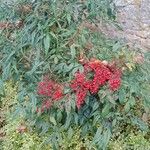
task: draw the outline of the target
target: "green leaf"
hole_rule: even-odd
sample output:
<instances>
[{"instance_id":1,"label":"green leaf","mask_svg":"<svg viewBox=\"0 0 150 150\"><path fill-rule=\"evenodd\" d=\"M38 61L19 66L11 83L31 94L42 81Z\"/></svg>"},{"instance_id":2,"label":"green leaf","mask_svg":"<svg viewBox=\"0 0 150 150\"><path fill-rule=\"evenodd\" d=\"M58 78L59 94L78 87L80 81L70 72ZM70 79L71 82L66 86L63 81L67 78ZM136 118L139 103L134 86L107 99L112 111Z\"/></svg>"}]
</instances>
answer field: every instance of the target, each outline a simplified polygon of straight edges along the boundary
<instances>
[{"instance_id":1,"label":"green leaf","mask_svg":"<svg viewBox=\"0 0 150 150\"><path fill-rule=\"evenodd\" d=\"M32 93L28 95L30 96L33 110L34 113L36 111L36 107L37 101L36 96Z\"/></svg>"},{"instance_id":2,"label":"green leaf","mask_svg":"<svg viewBox=\"0 0 150 150\"><path fill-rule=\"evenodd\" d=\"M5 62L5 64L9 62L10 62L11 57L15 54L15 51L12 51L7 58Z\"/></svg>"},{"instance_id":3,"label":"green leaf","mask_svg":"<svg viewBox=\"0 0 150 150\"><path fill-rule=\"evenodd\" d=\"M79 72L79 67L75 67L72 71L72 75L74 75L78 70Z\"/></svg>"},{"instance_id":4,"label":"green leaf","mask_svg":"<svg viewBox=\"0 0 150 150\"><path fill-rule=\"evenodd\" d=\"M135 103L135 99L132 95L129 100L131 108L132 107L134 106L136 102Z\"/></svg>"},{"instance_id":5,"label":"green leaf","mask_svg":"<svg viewBox=\"0 0 150 150\"><path fill-rule=\"evenodd\" d=\"M71 15L69 14L67 14L67 19L69 26L71 22Z\"/></svg>"},{"instance_id":6,"label":"green leaf","mask_svg":"<svg viewBox=\"0 0 150 150\"><path fill-rule=\"evenodd\" d=\"M129 112L130 108L130 102L129 101L125 104L124 108L125 110L125 112Z\"/></svg>"},{"instance_id":7,"label":"green leaf","mask_svg":"<svg viewBox=\"0 0 150 150\"><path fill-rule=\"evenodd\" d=\"M104 132L102 142L102 147L105 149L110 139L111 135L110 129L108 129Z\"/></svg>"},{"instance_id":8,"label":"green leaf","mask_svg":"<svg viewBox=\"0 0 150 150\"><path fill-rule=\"evenodd\" d=\"M44 43L45 53L47 56L50 46L50 37L48 33L44 39Z\"/></svg>"},{"instance_id":9,"label":"green leaf","mask_svg":"<svg viewBox=\"0 0 150 150\"><path fill-rule=\"evenodd\" d=\"M4 95L4 83L0 78L0 95Z\"/></svg>"},{"instance_id":10,"label":"green leaf","mask_svg":"<svg viewBox=\"0 0 150 150\"><path fill-rule=\"evenodd\" d=\"M57 64L58 64L58 57L54 57L54 63Z\"/></svg>"},{"instance_id":11,"label":"green leaf","mask_svg":"<svg viewBox=\"0 0 150 150\"><path fill-rule=\"evenodd\" d=\"M41 135L47 132L49 128L49 124L45 122L42 122L41 124L42 132L40 133Z\"/></svg>"},{"instance_id":12,"label":"green leaf","mask_svg":"<svg viewBox=\"0 0 150 150\"><path fill-rule=\"evenodd\" d=\"M97 110L99 107L99 103L97 102L95 102L93 106L93 112Z\"/></svg>"},{"instance_id":13,"label":"green leaf","mask_svg":"<svg viewBox=\"0 0 150 150\"><path fill-rule=\"evenodd\" d=\"M138 126L141 130L146 131L148 131L148 127L146 123L139 118L132 118L131 120L133 124Z\"/></svg>"},{"instance_id":14,"label":"green leaf","mask_svg":"<svg viewBox=\"0 0 150 150\"><path fill-rule=\"evenodd\" d=\"M57 125L57 123L54 117L52 116L50 116L50 122L54 124L55 125Z\"/></svg>"},{"instance_id":15,"label":"green leaf","mask_svg":"<svg viewBox=\"0 0 150 150\"><path fill-rule=\"evenodd\" d=\"M56 41L56 45L58 45L58 40L57 35L52 32L50 32L50 34Z\"/></svg>"},{"instance_id":16,"label":"green leaf","mask_svg":"<svg viewBox=\"0 0 150 150\"><path fill-rule=\"evenodd\" d=\"M86 136L87 133L89 129L89 123L85 123L82 127L82 136Z\"/></svg>"},{"instance_id":17,"label":"green leaf","mask_svg":"<svg viewBox=\"0 0 150 150\"><path fill-rule=\"evenodd\" d=\"M67 115L66 121L64 127L66 129L69 127L71 122L72 116L69 112Z\"/></svg>"},{"instance_id":18,"label":"green leaf","mask_svg":"<svg viewBox=\"0 0 150 150\"><path fill-rule=\"evenodd\" d=\"M97 131L92 141L93 144L96 144L99 140L100 142L102 138L101 134L102 132L102 128L100 126L97 130Z\"/></svg>"},{"instance_id":19,"label":"green leaf","mask_svg":"<svg viewBox=\"0 0 150 150\"><path fill-rule=\"evenodd\" d=\"M72 140L71 139L74 133L72 128L70 127L68 131L68 139Z\"/></svg>"},{"instance_id":20,"label":"green leaf","mask_svg":"<svg viewBox=\"0 0 150 150\"><path fill-rule=\"evenodd\" d=\"M71 45L71 47L70 47L72 59L74 59L76 55L76 52L75 45Z\"/></svg>"},{"instance_id":21,"label":"green leaf","mask_svg":"<svg viewBox=\"0 0 150 150\"><path fill-rule=\"evenodd\" d=\"M18 100L20 103L24 102L24 98L27 93L25 88L21 88L20 92L18 94Z\"/></svg>"},{"instance_id":22,"label":"green leaf","mask_svg":"<svg viewBox=\"0 0 150 150\"><path fill-rule=\"evenodd\" d=\"M120 43L118 41L117 43L113 45L113 51L116 52L117 51L122 47Z\"/></svg>"},{"instance_id":23,"label":"green leaf","mask_svg":"<svg viewBox=\"0 0 150 150\"><path fill-rule=\"evenodd\" d=\"M102 110L102 116L105 117L109 114L110 106L110 105L111 104L107 103Z\"/></svg>"},{"instance_id":24,"label":"green leaf","mask_svg":"<svg viewBox=\"0 0 150 150\"><path fill-rule=\"evenodd\" d=\"M27 72L28 75L32 75L37 69L37 68L43 64L45 62L41 61L43 62L36 62L33 67L29 72Z\"/></svg>"},{"instance_id":25,"label":"green leaf","mask_svg":"<svg viewBox=\"0 0 150 150\"><path fill-rule=\"evenodd\" d=\"M76 112L74 115L74 120L76 125L78 125L78 114Z\"/></svg>"},{"instance_id":26,"label":"green leaf","mask_svg":"<svg viewBox=\"0 0 150 150\"><path fill-rule=\"evenodd\" d=\"M11 71L11 63L9 63L4 69L3 67L2 78L3 80L7 80L9 78Z\"/></svg>"},{"instance_id":27,"label":"green leaf","mask_svg":"<svg viewBox=\"0 0 150 150\"><path fill-rule=\"evenodd\" d=\"M122 105L123 104L127 101L126 97L126 93L124 89L120 89L119 92L119 101Z\"/></svg>"},{"instance_id":28,"label":"green leaf","mask_svg":"<svg viewBox=\"0 0 150 150\"><path fill-rule=\"evenodd\" d=\"M81 65L78 67L80 72L84 72L84 67Z\"/></svg>"},{"instance_id":29,"label":"green leaf","mask_svg":"<svg viewBox=\"0 0 150 150\"><path fill-rule=\"evenodd\" d=\"M60 111L58 112L57 113L57 121L60 122L62 120L63 116L61 111Z\"/></svg>"},{"instance_id":30,"label":"green leaf","mask_svg":"<svg viewBox=\"0 0 150 150\"><path fill-rule=\"evenodd\" d=\"M35 40L36 32L33 32L31 36L31 42L34 47L35 45Z\"/></svg>"}]
</instances>

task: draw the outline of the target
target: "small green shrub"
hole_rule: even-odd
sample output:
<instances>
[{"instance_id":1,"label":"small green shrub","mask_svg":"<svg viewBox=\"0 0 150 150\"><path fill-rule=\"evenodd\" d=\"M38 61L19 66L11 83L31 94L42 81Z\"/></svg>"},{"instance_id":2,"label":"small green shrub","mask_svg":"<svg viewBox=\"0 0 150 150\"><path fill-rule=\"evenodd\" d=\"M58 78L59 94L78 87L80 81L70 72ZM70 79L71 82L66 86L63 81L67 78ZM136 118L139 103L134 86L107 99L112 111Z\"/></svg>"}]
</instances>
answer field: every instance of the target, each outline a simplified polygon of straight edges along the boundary
<instances>
[{"instance_id":1,"label":"small green shrub","mask_svg":"<svg viewBox=\"0 0 150 150\"><path fill-rule=\"evenodd\" d=\"M59 146L60 144L60 149L65 150L88 150L89 148L93 150L96 150L96 148L93 148L95 147L90 145L92 142L92 137L87 135L83 137L82 138L81 130L79 128L75 127L74 128L71 128L69 129L69 133L66 132L62 132L62 142L60 139Z\"/></svg>"},{"instance_id":2,"label":"small green shrub","mask_svg":"<svg viewBox=\"0 0 150 150\"><path fill-rule=\"evenodd\" d=\"M149 139L147 139L145 138L145 134L140 132L136 132L136 133L131 132L130 134L129 132L127 136L123 136L123 132L121 136L118 140L116 140L114 139L110 141L109 145L109 149L112 150L127 150L131 149L136 150L149 150L150 148L150 143Z\"/></svg>"},{"instance_id":3,"label":"small green shrub","mask_svg":"<svg viewBox=\"0 0 150 150\"><path fill-rule=\"evenodd\" d=\"M15 84L12 80L8 81L4 84L4 97L0 100L2 100L2 112L4 113L5 121L4 125L2 129L4 136L2 140L2 146L3 150L15 150L19 149L21 150L25 149L30 150L37 150L43 148L47 150L49 150L51 149L50 145L47 145L47 146L43 144L44 142L44 137L39 137L39 135L34 132L26 130L24 133L20 133L21 124L24 123L24 119L20 117L15 117L11 115L15 108L18 103L17 101L18 83Z\"/></svg>"},{"instance_id":4,"label":"small green shrub","mask_svg":"<svg viewBox=\"0 0 150 150\"><path fill-rule=\"evenodd\" d=\"M11 108L11 107L14 108L17 103L18 86L18 83L14 83L11 79L10 81L8 81L3 85L4 87L4 94L2 98L1 97L2 105L2 109L4 113L7 113L12 111Z\"/></svg>"},{"instance_id":5,"label":"small green shrub","mask_svg":"<svg viewBox=\"0 0 150 150\"><path fill-rule=\"evenodd\" d=\"M8 124L4 126L4 131L6 135L5 136L3 140L2 145L4 150L18 150L16 149L23 150L23 149L30 150L41 150L39 149L44 148L46 150L50 150L51 148L50 144L44 144L44 140L45 140L43 136L41 137L37 134L35 132L27 131L23 133L20 133L17 129L19 128L20 120L18 119L12 120L12 119L6 123Z\"/></svg>"}]
</instances>

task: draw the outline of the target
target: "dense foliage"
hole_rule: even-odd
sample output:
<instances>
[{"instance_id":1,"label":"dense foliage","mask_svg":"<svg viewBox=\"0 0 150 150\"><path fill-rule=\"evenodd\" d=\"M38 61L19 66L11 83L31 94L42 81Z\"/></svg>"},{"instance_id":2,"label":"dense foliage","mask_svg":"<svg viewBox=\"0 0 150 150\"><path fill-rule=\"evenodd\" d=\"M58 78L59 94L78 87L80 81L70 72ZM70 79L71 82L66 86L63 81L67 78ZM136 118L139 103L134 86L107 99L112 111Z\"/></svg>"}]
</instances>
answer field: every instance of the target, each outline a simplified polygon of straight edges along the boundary
<instances>
[{"instance_id":1,"label":"dense foliage","mask_svg":"<svg viewBox=\"0 0 150 150\"><path fill-rule=\"evenodd\" d=\"M0 45L0 89L1 105L3 112L7 112L6 107L9 113L4 116L9 116L4 126L7 139L4 143L4 149L19 149L40 149L43 145L47 149L60 149L64 150L73 149L105 149L113 147L113 144L130 147L134 146L133 142L138 147L142 145L149 149L150 145L148 139L150 135L149 127L150 127L149 117L150 113L150 95L149 91L150 87L150 76L149 53L142 53L117 40L113 40L105 37L100 31L97 25L102 22L112 23L115 18L114 5L111 0L98 0L76 1L72 0L68 1L64 0L43 0L35 1L26 0L13 3L5 4L5 2L1 2L0 11L0 30L1 34ZM17 86L13 95L10 90L5 87L5 84L12 79L10 87ZM124 141L120 140L121 135L123 135ZM110 142L108 147L109 139L116 142Z\"/></svg>"}]
</instances>

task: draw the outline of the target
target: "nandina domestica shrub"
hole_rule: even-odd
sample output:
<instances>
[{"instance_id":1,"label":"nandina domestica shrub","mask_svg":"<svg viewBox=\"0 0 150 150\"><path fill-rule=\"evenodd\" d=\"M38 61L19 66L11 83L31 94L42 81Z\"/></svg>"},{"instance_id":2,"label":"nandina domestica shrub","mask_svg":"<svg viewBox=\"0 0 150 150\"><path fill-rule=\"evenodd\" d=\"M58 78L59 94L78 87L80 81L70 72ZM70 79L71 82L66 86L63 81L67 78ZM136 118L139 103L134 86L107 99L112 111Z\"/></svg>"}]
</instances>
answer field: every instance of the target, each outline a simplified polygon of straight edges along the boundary
<instances>
[{"instance_id":1,"label":"nandina domestica shrub","mask_svg":"<svg viewBox=\"0 0 150 150\"><path fill-rule=\"evenodd\" d=\"M134 127L140 128L141 130L148 131L148 117L150 105L149 92L150 85L149 78L150 65L149 64L149 54L140 55L129 46L123 43L119 40L113 40L103 35L99 29L99 22L103 22L104 17L106 22L109 18L114 18L113 14L114 6L112 0L88 0L84 1L78 0L76 1L72 0L68 1L64 0L43 0L39 1L26 0L7 5L2 2L0 9L0 21L6 25L0 29L1 35L0 45L1 49L0 58L0 97L4 96L2 88L2 83L11 78L15 81L19 81L18 86L17 99L18 103L13 113L15 117L17 115L22 115L29 129L35 129L42 137L46 132L49 135L47 140L51 145L53 150L65 148L58 143L64 143L62 133L66 133L67 139L71 139L75 131L74 126L80 129L80 136L84 143L86 135L90 137L89 149L92 149L92 145L96 145L96 149L106 149L106 146L114 131L113 129L117 129L116 125L123 121L132 123ZM141 116L131 112L140 101L143 106L141 110ZM50 77L41 81L42 75L49 75ZM90 58L97 58L90 60Z\"/></svg>"}]
</instances>

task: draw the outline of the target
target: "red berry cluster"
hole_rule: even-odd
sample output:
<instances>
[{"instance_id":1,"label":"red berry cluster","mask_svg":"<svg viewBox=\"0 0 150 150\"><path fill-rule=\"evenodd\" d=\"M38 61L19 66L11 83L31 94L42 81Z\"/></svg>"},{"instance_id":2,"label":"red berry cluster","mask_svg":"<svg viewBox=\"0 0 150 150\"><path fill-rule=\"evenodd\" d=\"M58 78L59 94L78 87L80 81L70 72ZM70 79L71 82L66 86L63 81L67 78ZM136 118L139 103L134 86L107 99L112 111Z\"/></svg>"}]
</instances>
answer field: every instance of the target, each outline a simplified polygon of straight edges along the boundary
<instances>
[{"instance_id":1,"label":"red berry cluster","mask_svg":"<svg viewBox=\"0 0 150 150\"><path fill-rule=\"evenodd\" d=\"M47 109L49 109L52 105L53 102L56 101L60 100L63 96L63 87L59 84L51 80L46 79L46 80L39 82L38 85L37 91L38 95L44 96L44 100L45 99L42 104L41 108L38 108L37 111L41 111L42 112Z\"/></svg>"},{"instance_id":2,"label":"red berry cluster","mask_svg":"<svg viewBox=\"0 0 150 150\"><path fill-rule=\"evenodd\" d=\"M111 65L107 65L98 60L93 60L85 64L84 65L84 72L78 72L75 74L75 78L72 82L71 84L71 88L76 92L76 104L78 108L80 108L82 104L83 104L88 93L89 91L91 94L95 94L98 93L99 89L108 82L109 86L109 88L113 91L117 90L120 86L121 82L121 71L114 66L115 65L109 66ZM93 75L91 79L87 77L89 73Z\"/></svg>"},{"instance_id":3,"label":"red berry cluster","mask_svg":"<svg viewBox=\"0 0 150 150\"><path fill-rule=\"evenodd\" d=\"M70 87L75 93L76 95L76 104L78 108L78 110L85 101L85 99L88 93L93 94L97 94L100 88L101 87L107 83L108 83L109 87L112 91L116 91L120 87L121 81L121 72L117 67L116 69L116 65L110 65L105 62L105 63L95 59L83 64L84 70L85 71L81 72L77 71L75 74L74 80L72 80ZM37 93L42 96L44 96L44 100L41 107L36 111L40 111L42 112L45 110L49 109L52 105L54 101L57 101L61 99L65 96L63 92L63 86L59 84L54 81L50 80L47 78L46 77L43 81L39 82L37 90Z\"/></svg>"}]
</instances>

